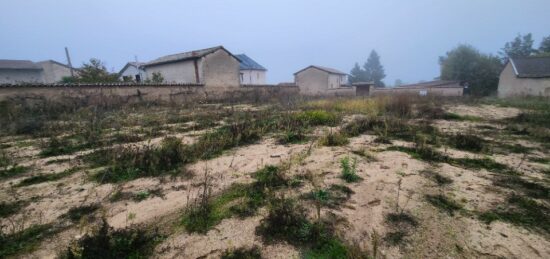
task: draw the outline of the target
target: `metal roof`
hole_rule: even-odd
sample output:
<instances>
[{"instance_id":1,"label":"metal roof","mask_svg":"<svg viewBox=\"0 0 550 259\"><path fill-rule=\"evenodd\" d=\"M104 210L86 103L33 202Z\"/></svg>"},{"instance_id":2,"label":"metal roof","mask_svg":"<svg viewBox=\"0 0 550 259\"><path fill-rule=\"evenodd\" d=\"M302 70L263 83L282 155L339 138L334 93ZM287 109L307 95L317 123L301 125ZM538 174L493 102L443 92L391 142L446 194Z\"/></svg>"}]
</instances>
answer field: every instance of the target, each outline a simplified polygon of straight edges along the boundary
<instances>
[{"instance_id":1,"label":"metal roof","mask_svg":"<svg viewBox=\"0 0 550 259\"><path fill-rule=\"evenodd\" d=\"M293 74L295 75L310 68L314 68L331 74L346 75L348 74L335 69L321 66L311 65Z\"/></svg>"},{"instance_id":2,"label":"metal roof","mask_svg":"<svg viewBox=\"0 0 550 259\"><path fill-rule=\"evenodd\" d=\"M526 58L516 58L510 59L510 63L511 62L517 77L526 78L541 78L550 77L550 57L528 57Z\"/></svg>"},{"instance_id":3,"label":"metal roof","mask_svg":"<svg viewBox=\"0 0 550 259\"><path fill-rule=\"evenodd\" d=\"M10 60L0 59L0 69L24 70L42 70L42 67L35 63L31 61L27 60Z\"/></svg>"},{"instance_id":4,"label":"metal roof","mask_svg":"<svg viewBox=\"0 0 550 259\"><path fill-rule=\"evenodd\" d=\"M143 65L144 67L157 65L176 62L181 61L187 60L198 59L217 51L221 49L225 51L235 58L240 61L239 59L230 52L226 50L222 45L215 47L204 49L174 54L161 57L154 60L146 63Z\"/></svg>"},{"instance_id":5,"label":"metal roof","mask_svg":"<svg viewBox=\"0 0 550 259\"><path fill-rule=\"evenodd\" d=\"M236 55L240 60L240 70L258 70L267 71L267 69L262 66L252 59L245 54L240 54Z\"/></svg>"}]
</instances>

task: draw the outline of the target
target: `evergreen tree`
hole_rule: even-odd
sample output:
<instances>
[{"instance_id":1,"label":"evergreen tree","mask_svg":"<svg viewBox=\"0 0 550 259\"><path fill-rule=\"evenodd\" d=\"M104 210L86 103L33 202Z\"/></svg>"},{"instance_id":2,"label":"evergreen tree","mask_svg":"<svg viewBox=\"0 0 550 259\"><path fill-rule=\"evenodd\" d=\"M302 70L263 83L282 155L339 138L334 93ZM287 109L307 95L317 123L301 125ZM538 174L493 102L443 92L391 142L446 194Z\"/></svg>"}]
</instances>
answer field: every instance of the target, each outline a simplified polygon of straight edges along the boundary
<instances>
[{"instance_id":1,"label":"evergreen tree","mask_svg":"<svg viewBox=\"0 0 550 259\"><path fill-rule=\"evenodd\" d=\"M546 36L548 37L543 38L540 44L540 46L538 50L539 51L539 55L544 56L550 56L550 36Z\"/></svg>"},{"instance_id":2,"label":"evergreen tree","mask_svg":"<svg viewBox=\"0 0 550 259\"><path fill-rule=\"evenodd\" d=\"M510 58L519 58L528 57L532 55L537 53L537 50L533 48L534 39L533 41L532 36L533 34L529 33L523 36L520 34L512 41L506 43L504 47L500 53L505 59Z\"/></svg>"},{"instance_id":3,"label":"evergreen tree","mask_svg":"<svg viewBox=\"0 0 550 259\"><path fill-rule=\"evenodd\" d=\"M372 50L367 61L364 65L363 67L365 72L365 81L370 81L374 82L374 85L378 87L384 87L385 85L382 79L384 79L386 75L385 74L383 66L382 66L380 61L380 57L375 50Z\"/></svg>"},{"instance_id":4,"label":"evergreen tree","mask_svg":"<svg viewBox=\"0 0 550 259\"><path fill-rule=\"evenodd\" d=\"M355 63L354 67L353 68L350 72L349 79L348 79L350 83L363 82L365 81L365 71L361 69L361 68L358 63Z\"/></svg>"}]
</instances>

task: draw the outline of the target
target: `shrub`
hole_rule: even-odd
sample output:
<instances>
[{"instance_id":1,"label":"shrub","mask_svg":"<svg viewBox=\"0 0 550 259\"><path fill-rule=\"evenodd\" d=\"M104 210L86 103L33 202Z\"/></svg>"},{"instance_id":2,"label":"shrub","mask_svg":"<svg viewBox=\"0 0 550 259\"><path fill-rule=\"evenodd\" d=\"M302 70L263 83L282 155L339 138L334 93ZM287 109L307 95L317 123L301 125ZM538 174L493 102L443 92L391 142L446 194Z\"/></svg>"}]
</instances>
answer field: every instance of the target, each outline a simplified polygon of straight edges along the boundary
<instances>
[{"instance_id":1,"label":"shrub","mask_svg":"<svg viewBox=\"0 0 550 259\"><path fill-rule=\"evenodd\" d=\"M452 146L458 149L463 150L477 152L481 152L484 148L484 143L486 142L484 139L474 135L464 134L458 133L456 134L451 136L449 139L451 146Z\"/></svg>"},{"instance_id":2,"label":"shrub","mask_svg":"<svg viewBox=\"0 0 550 259\"><path fill-rule=\"evenodd\" d=\"M260 259L262 258L260 249L256 246L254 246L249 248L243 247L236 249L229 249L223 252L221 256L222 259Z\"/></svg>"},{"instance_id":3,"label":"shrub","mask_svg":"<svg viewBox=\"0 0 550 259\"><path fill-rule=\"evenodd\" d=\"M296 120L299 120L305 122L310 126L323 126L321 125L330 126L336 126L339 121L339 117L334 113L322 110L313 110L307 111L300 112L294 115Z\"/></svg>"},{"instance_id":4,"label":"shrub","mask_svg":"<svg viewBox=\"0 0 550 259\"><path fill-rule=\"evenodd\" d=\"M319 141L319 144L325 146L341 146L346 145L350 142L349 141L346 136L340 133L334 133L330 132L322 137Z\"/></svg>"},{"instance_id":5,"label":"shrub","mask_svg":"<svg viewBox=\"0 0 550 259\"><path fill-rule=\"evenodd\" d=\"M397 95L389 97L387 100L385 107L385 109L387 113L395 115L399 117L409 117L412 113L412 105L413 101L412 96L408 95L400 94L402 95Z\"/></svg>"},{"instance_id":6,"label":"shrub","mask_svg":"<svg viewBox=\"0 0 550 259\"><path fill-rule=\"evenodd\" d=\"M61 216L59 217L68 219L75 223L80 221L80 219L93 213L100 208L100 204L92 204L88 205L85 205L77 207L72 207L74 208L69 209L69 211Z\"/></svg>"},{"instance_id":7,"label":"shrub","mask_svg":"<svg viewBox=\"0 0 550 259\"><path fill-rule=\"evenodd\" d=\"M341 178L348 182L348 183L360 181L362 178L357 175L356 170L356 159L353 159L353 163L351 165L350 163L350 159L349 157L345 157L341 159L340 164L342 171Z\"/></svg>"},{"instance_id":8,"label":"shrub","mask_svg":"<svg viewBox=\"0 0 550 259\"><path fill-rule=\"evenodd\" d=\"M14 214L18 212L25 204L25 202L18 200L20 201L10 202L3 202L5 201L0 202L0 218L5 218Z\"/></svg>"},{"instance_id":9,"label":"shrub","mask_svg":"<svg viewBox=\"0 0 550 259\"><path fill-rule=\"evenodd\" d=\"M163 238L157 231L149 232L140 229L126 228L116 230L110 227L105 219L103 219L101 227L94 233L86 235L76 242L71 246L67 248L66 252L59 257L64 258L103 258L107 259L114 258L145 258L152 254L154 248Z\"/></svg>"},{"instance_id":10,"label":"shrub","mask_svg":"<svg viewBox=\"0 0 550 259\"><path fill-rule=\"evenodd\" d=\"M277 142L280 144L294 144L306 142L307 138L304 134L300 132L287 131L280 134L277 138Z\"/></svg>"}]
</instances>

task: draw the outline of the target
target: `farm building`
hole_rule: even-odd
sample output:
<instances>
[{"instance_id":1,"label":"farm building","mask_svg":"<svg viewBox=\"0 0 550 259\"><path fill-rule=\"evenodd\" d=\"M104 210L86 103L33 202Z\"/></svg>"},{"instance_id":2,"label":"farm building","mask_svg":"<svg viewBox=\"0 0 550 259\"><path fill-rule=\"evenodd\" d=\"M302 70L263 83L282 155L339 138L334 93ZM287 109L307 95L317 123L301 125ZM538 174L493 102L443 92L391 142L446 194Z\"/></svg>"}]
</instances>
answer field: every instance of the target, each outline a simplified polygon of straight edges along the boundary
<instances>
[{"instance_id":1,"label":"farm building","mask_svg":"<svg viewBox=\"0 0 550 259\"><path fill-rule=\"evenodd\" d=\"M142 67L145 63L141 62L128 62L121 70L119 73L119 78L123 81L131 81L140 82L145 79L145 72Z\"/></svg>"},{"instance_id":2,"label":"farm building","mask_svg":"<svg viewBox=\"0 0 550 259\"><path fill-rule=\"evenodd\" d=\"M295 83L299 88L301 94L310 95L330 96L337 95L355 95L355 87L346 84L347 74L335 69L324 67L311 65L295 73Z\"/></svg>"},{"instance_id":3,"label":"farm building","mask_svg":"<svg viewBox=\"0 0 550 259\"><path fill-rule=\"evenodd\" d=\"M500 75L498 90L498 96L501 97L524 96L550 96L550 57L530 57L526 58L517 58L509 59Z\"/></svg>"},{"instance_id":4,"label":"farm building","mask_svg":"<svg viewBox=\"0 0 550 259\"><path fill-rule=\"evenodd\" d=\"M207 87L226 88L240 87L239 72L240 60L222 46L210 48L186 52L182 53L165 56L146 63L143 66L147 78L151 79L154 73L160 73L166 82L171 83L196 83L203 84Z\"/></svg>"},{"instance_id":5,"label":"farm building","mask_svg":"<svg viewBox=\"0 0 550 259\"><path fill-rule=\"evenodd\" d=\"M424 96L463 96L466 83L458 81L437 80L433 81L419 83L415 84L404 85L397 87L386 87L382 88L374 87L370 87L369 92L370 96L382 95L391 94L404 94Z\"/></svg>"},{"instance_id":6,"label":"farm building","mask_svg":"<svg viewBox=\"0 0 550 259\"><path fill-rule=\"evenodd\" d=\"M0 60L0 84L22 84L43 83L48 84L61 82L63 78L71 76L71 68L64 64L51 60L42 61L37 63L27 60Z\"/></svg>"},{"instance_id":7,"label":"farm building","mask_svg":"<svg viewBox=\"0 0 550 259\"><path fill-rule=\"evenodd\" d=\"M240 59L240 80L241 84L248 85L262 85L266 84L266 77L267 69L256 62L245 54L240 54L236 57Z\"/></svg>"}]
</instances>

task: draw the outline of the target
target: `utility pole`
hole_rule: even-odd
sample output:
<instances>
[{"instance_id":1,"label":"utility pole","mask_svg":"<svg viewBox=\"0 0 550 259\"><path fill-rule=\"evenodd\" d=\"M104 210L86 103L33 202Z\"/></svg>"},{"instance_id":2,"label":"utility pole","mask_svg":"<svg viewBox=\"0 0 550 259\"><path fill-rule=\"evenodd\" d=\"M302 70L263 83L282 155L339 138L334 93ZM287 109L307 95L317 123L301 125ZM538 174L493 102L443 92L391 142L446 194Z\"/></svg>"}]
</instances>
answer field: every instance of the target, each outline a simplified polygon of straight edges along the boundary
<instances>
[{"instance_id":1,"label":"utility pole","mask_svg":"<svg viewBox=\"0 0 550 259\"><path fill-rule=\"evenodd\" d=\"M68 64L68 65L70 68L71 77L74 77L74 73L73 68L70 57L68 48L66 47L65 46L65 51Z\"/></svg>"}]
</instances>

